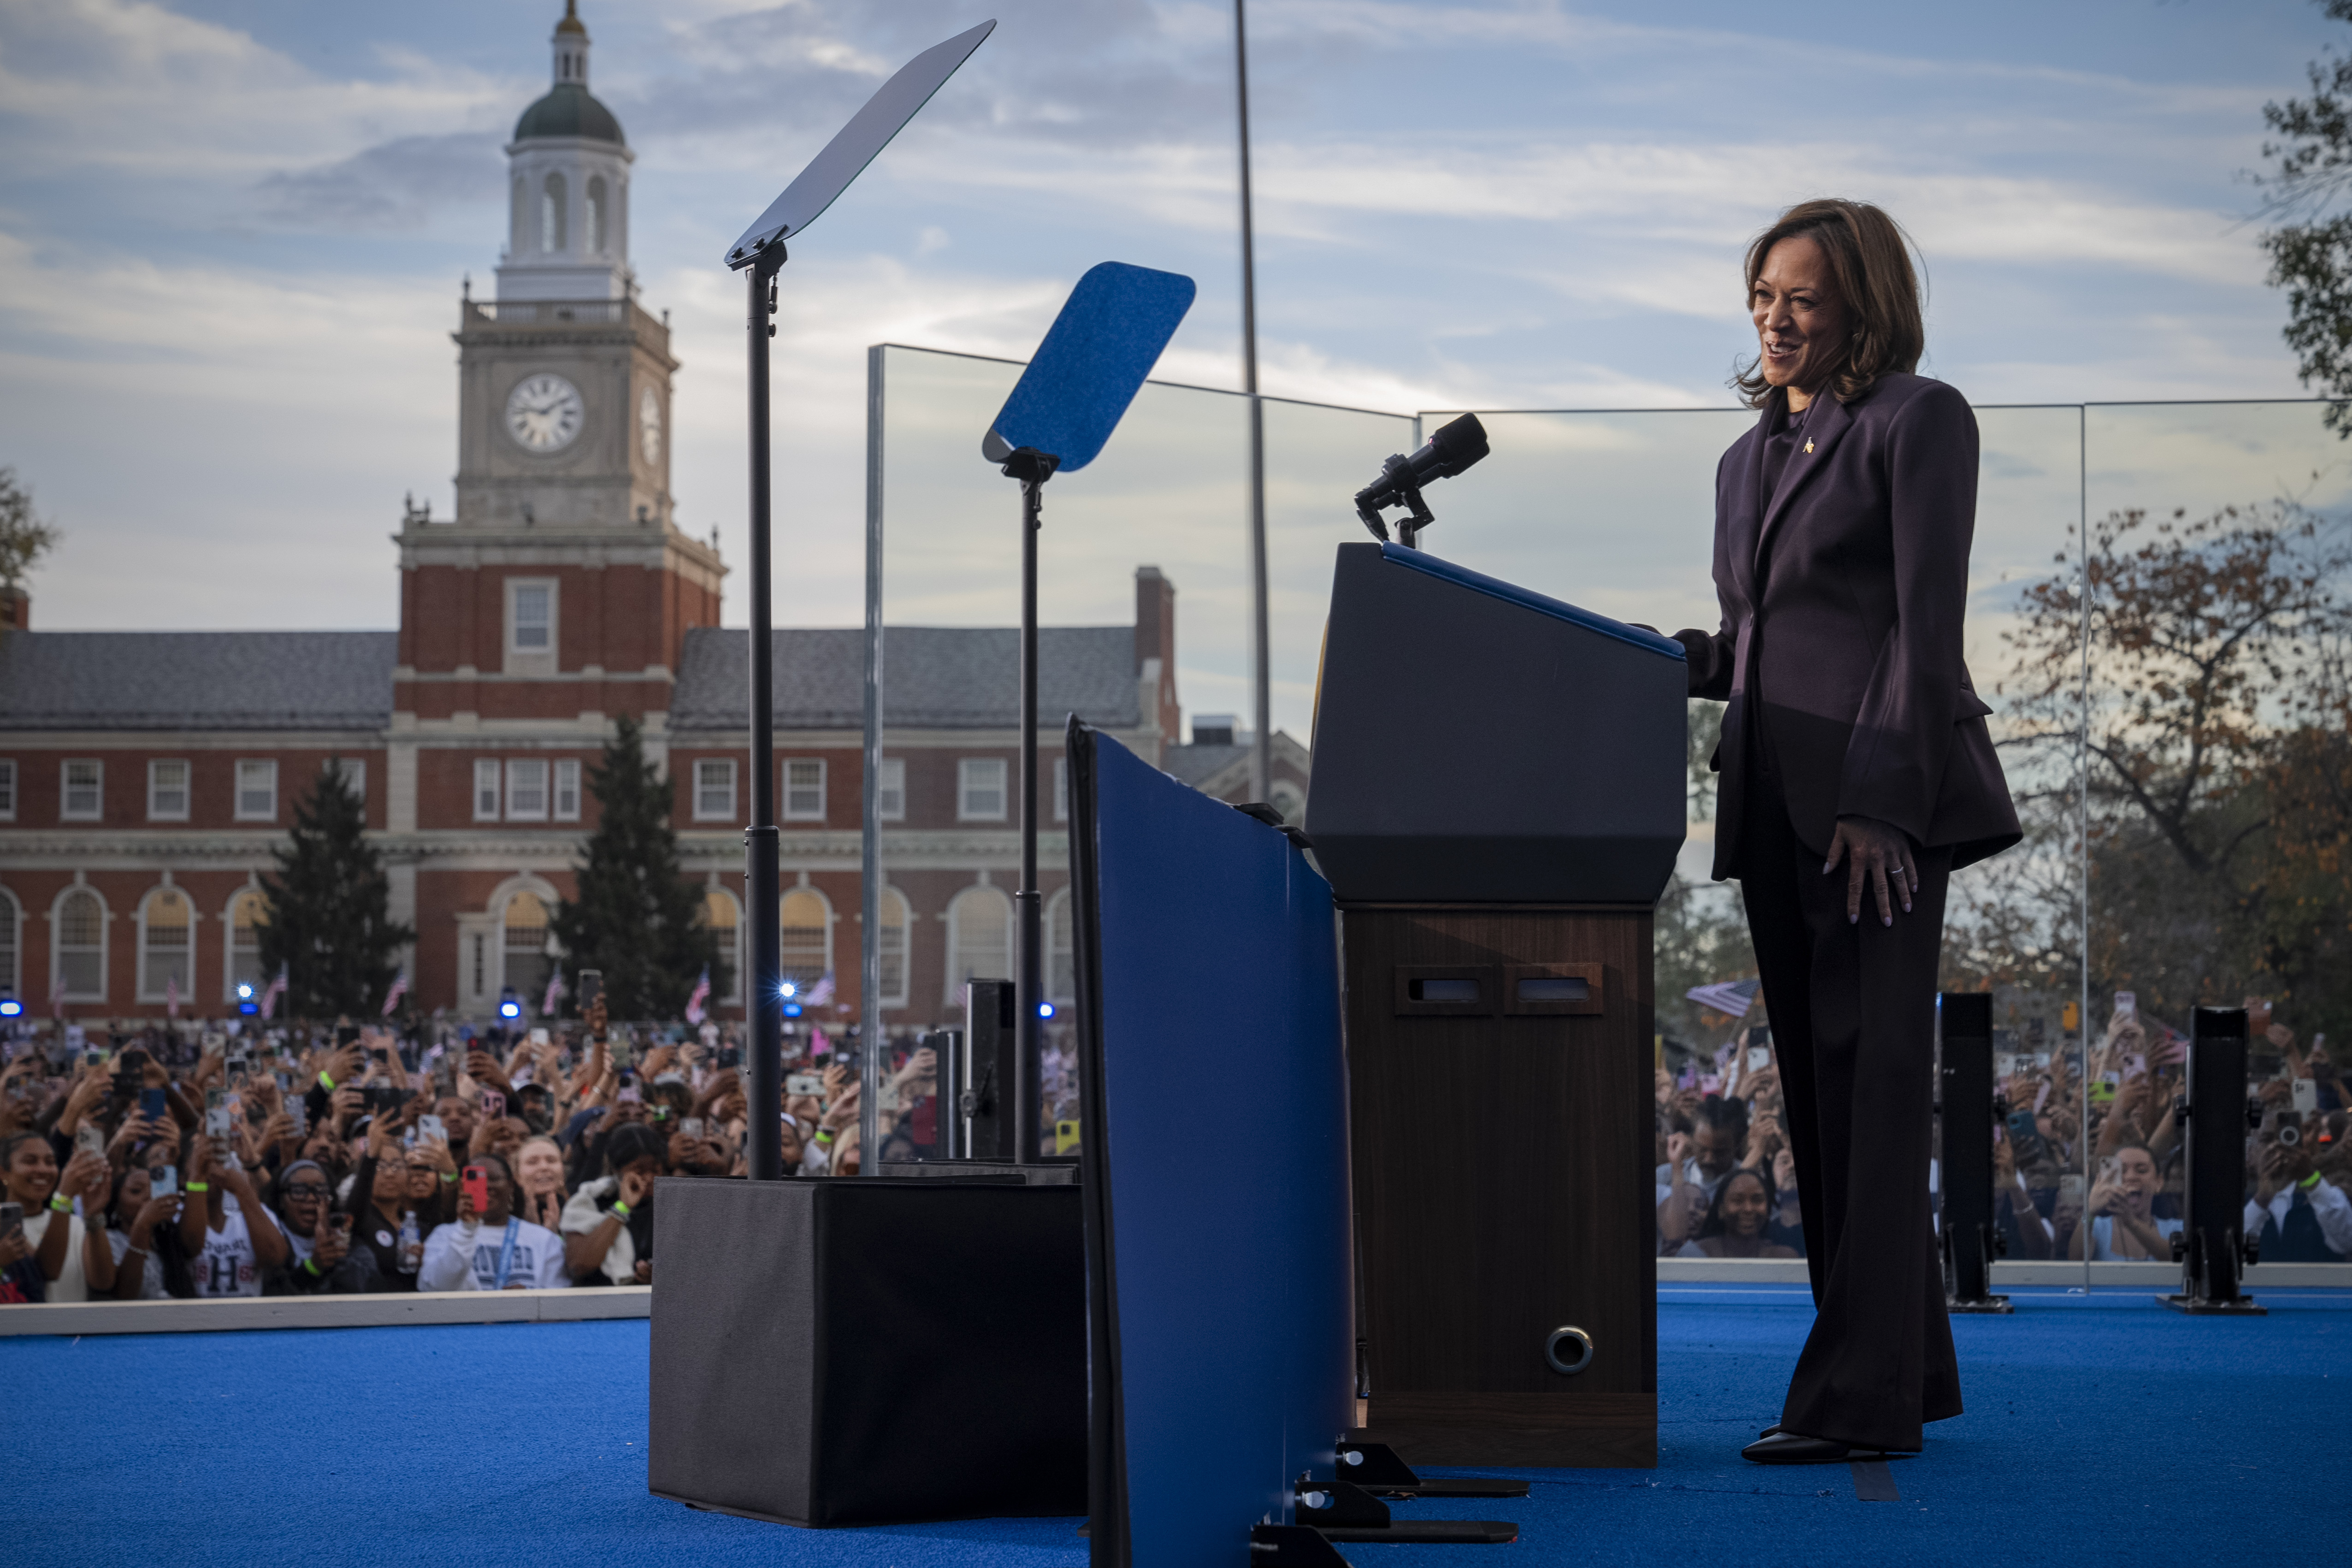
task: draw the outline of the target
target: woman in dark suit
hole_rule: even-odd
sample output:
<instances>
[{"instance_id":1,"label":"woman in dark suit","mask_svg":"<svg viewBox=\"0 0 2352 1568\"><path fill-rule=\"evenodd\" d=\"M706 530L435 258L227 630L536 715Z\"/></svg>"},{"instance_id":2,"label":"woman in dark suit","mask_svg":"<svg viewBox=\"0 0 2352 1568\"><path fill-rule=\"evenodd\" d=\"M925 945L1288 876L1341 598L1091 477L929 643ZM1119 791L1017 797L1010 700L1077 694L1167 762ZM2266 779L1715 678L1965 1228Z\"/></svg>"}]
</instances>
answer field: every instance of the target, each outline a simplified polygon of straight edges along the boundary
<instances>
[{"instance_id":1,"label":"woman in dark suit","mask_svg":"<svg viewBox=\"0 0 2352 1568\"><path fill-rule=\"evenodd\" d=\"M1947 882L1952 870L2016 843L2019 825L1961 654L1979 439L1970 406L1953 388L1913 374L1925 343L1917 285L1901 231L1883 210L1824 199L1793 206L1749 247L1745 269L1759 356L1736 384L1761 417L1719 462L1713 572L1723 617L1716 632L1683 631L1693 695L1725 701L1714 876L1740 879L1779 1058L1817 1314L1778 1425L1743 1453L1760 1463L1809 1463L1921 1447L1923 1423L1959 1415L1962 1405L1930 1215L1928 1184L1935 1001Z\"/></svg>"}]
</instances>

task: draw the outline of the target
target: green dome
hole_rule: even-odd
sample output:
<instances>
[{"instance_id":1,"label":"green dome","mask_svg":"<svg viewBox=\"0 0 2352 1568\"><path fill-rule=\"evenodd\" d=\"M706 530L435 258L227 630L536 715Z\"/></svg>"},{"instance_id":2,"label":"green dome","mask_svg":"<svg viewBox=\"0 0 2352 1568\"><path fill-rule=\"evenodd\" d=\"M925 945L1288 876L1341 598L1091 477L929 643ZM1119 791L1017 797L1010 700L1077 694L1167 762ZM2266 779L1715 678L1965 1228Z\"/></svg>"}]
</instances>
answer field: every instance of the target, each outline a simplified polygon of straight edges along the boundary
<instances>
[{"instance_id":1,"label":"green dome","mask_svg":"<svg viewBox=\"0 0 2352 1568\"><path fill-rule=\"evenodd\" d=\"M516 125L513 140L517 142L538 138L583 138L625 145L625 140L616 117L582 85L562 82L526 110Z\"/></svg>"}]
</instances>

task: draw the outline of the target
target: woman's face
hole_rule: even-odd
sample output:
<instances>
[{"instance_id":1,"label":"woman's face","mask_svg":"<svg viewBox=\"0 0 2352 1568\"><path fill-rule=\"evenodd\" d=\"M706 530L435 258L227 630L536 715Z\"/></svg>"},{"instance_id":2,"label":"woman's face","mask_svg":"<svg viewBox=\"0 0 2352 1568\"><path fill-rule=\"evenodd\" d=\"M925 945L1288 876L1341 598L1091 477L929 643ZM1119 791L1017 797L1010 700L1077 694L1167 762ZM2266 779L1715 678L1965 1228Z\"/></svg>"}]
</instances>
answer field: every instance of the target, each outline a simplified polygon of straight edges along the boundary
<instances>
[{"instance_id":1,"label":"woman's face","mask_svg":"<svg viewBox=\"0 0 2352 1568\"><path fill-rule=\"evenodd\" d=\"M31 1211L47 1203L58 1185L59 1172L53 1152L46 1138L29 1138L18 1144L10 1158L4 1182L10 1197Z\"/></svg>"},{"instance_id":2,"label":"woman's face","mask_svg":"<svg viewBox=\"0 0 2352 1568\"><path fill-rule=\"evenodd\" d=\"M1761 1179L1748 1172L1741 1172L1729 1178L1722 1197L1721 1213L1727 1232L1744 1239L1756 1237L1762 1233L1767 1220L1768 1202Z\"/></svg>"},{"instance_id":3,"label":"woman's face","mask_svg":"<svg viewBox=\"0 0 2352 1568\"><path fill-rule=\"evenodd\" d=\"M407 1179L407 1196L420 1202L433 1195L437 1189L438 1171L432 1162L419 1154L411 1153L406 1159Z\"/></svg>"},{"instance_id":4,"label":"woman's face","mask_svg":"<svg viewBox=\"0 0 2352 1568\"><path fill-rule=\"evenodd\" d=\"M525 1145L519 1153L517 1174L524 1192L536 1196L556 1192L562 1187L564 1163L558 1151L545 1142L534 1142Z\"/></svg>"},{"instance_id":5,"label":"woman's face","mask_svg":"<svg viewBox=\"0 0 2352 1568\"><path fill-rule=\"evenodd\" d=\"M148 1171L142 1167L131 1167L124 1177L115 1210L116 1220L127 1228L152 1196L152 1184Z\"/></svg>"},{"instance_id":6,"label":"woman's face","mask_svg":"<svg viewBox=\"0 0 2352 1568\"><path fill-rule=\"evenodd\" d=\"M1769 252L1751 291L1751 314L1759 339L1759 367L1768 384L1810 394L1824 383L1845 353L1851 334L1850 315L1836 289L1823 247L1811 236L1795 236L1777 242Z\"/></svg>"},{"instance_id":7,"label":"woman's face","mask_svg":"<svg viewBox=\"0 0 2352 1568\"><path fill-rule=\"evenodd\" d=\"M2116 1182L2136 1213L2144 1215L2148 1212L2153 1197L2161 1188L2160 1177L2151 1154L2145 1149L2125 1148L2118 1156Z\"/></svg>"},{"instance_id":8,"label":"woman's face","mask_svg":"<svg viewBox=\"0 0 2352 1568\"><path fill-rule=\"evenodd\" d=\"M396 1157L381 1160L376 1168L371 1191L374 1199L383 1204L397 1204L405 1199L410 1189L410 1173L404 1159Z\"/></svg>"},{"instance_id":9,"label":"woman's face","mask_svg":"<svg viewBox=\"0 0 2352 1568\"><path fill-rule=\"evenodd\" d=\"M310 1236L317 1230L329 1194L326 1177L319 1170L306 1170L299 1173L281 1189L283 1211L289 1223L301 1235Z\"/></svg>"}]
</instances>

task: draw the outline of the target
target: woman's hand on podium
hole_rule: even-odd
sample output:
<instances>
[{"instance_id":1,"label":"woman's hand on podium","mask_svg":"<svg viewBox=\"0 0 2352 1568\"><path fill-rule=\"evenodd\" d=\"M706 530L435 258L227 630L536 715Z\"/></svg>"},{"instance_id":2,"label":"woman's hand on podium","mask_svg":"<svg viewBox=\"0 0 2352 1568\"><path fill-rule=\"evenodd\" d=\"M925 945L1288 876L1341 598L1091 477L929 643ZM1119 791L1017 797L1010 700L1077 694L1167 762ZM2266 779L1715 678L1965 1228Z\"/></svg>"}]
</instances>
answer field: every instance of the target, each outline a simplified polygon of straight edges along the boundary
<instances>
[{"instance_id":1,"label":"woman's hand on podium","mask_svg":"<svg viewBox=\"0 0 2352 1568\"><path fill-rule=\"evenodd\" d=\"M1896 901L1906 914L1912 910L1912 895L1917 885L1915 858L1906 834L1891 825L1864 816L1840 816L1823 869L1824 876L1835 870L1842 861L1849 868L1848 914L1850 923L1859 922L1866 880L1874 890L1883 924L1891 927Z\"/></svg>"}]
</instances>

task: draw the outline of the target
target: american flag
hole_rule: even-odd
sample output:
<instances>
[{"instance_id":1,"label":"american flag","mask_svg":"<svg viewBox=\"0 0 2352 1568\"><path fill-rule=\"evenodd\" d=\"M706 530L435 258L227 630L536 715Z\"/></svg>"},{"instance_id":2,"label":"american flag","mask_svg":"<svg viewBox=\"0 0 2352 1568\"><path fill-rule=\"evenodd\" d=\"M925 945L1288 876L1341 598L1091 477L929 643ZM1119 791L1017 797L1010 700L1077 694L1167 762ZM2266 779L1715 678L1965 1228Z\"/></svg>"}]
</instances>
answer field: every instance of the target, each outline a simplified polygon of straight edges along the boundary
<instances>
[{"instance_id":1,"label":"american flag","mask_svg":"<svg viewBox=\"0 0 2352 1568\"><path fill-rule=\"evenodd\" d=\"M542 1016L556 1016L559 1000L566 992L562 972L560 968L551 973L542 1003Z\"/></svg>"},{"instance_id":2,"label":"american flag","mask_svg":"<svg viewBox=\"0 0 2352 1568\"><path fill-rule=\"evenodd\" d=\"M179 1006L179 991L176 972L167 976L167 982L165 996L167 1017L175 1019L178 1016Z\"/></svg>"},{"instance_id":3,"label":"american flag","mask_svg":"<svg viewBox=\"0 0 2352 1568\"><path fill-rule=\"evenodd\" d=\"M710 978L709 969L706 965L686 1005L685 1016L689 1023L700 1025L705 1016L705 1005L710 994Z\"/></svg>"},{"instance_id":4,"label":"american flag","mask_svg":"<svg viewBox=\"0 0 2352 1568\"><path fill-rule=\"evenodd\" d=\"M827 1055L831 1050L831 1042L822 1029L811 1029L812 1043L809 1054L812 1058Z\"/></svg>"},{"instance_id":5,"label":"american flag","mask_svg":"<svg viewBox=\"0 0 2352 1568\"><path fill-rule=\"evenodd\" d=\"M274 977L263 993L259 1004L259 1016L266 1021L272 1017L276 1005L287 991L289 980L289 965L282 963L278 975Z\"/></svg>"},{"instance_id":6,"label":"american flag","mask_svg":"<svg viewBox=\"0 0 2352 1568\"><path fill-rule=\"evenodd\" d=\"M391 1016L408 990L408 977L404 968L398 974L389 989L382 1008L382 1016Z\"/></svg>"},{"instance_id":7,"label":"american flag","mask_svg":"<svg viewBox=\"0 0 2352 1568\"><path fill-rule=\"evenodd\" d=\"M62 1020L64 1009L62 984L62 969L52 973L49 1001L53 1017Z\"/></svg>"},{"instance_id":8,"label":"american flag","mask_svg":"<svg viewBox=\"0 0 2352 1568\"><path fill-rule=\"evenodd\" d=\"M835 975L828 971L802 998L804 1005L810 1006L821 1006L832 1002L835 993Z\"/></svg>"}]
</instances>

